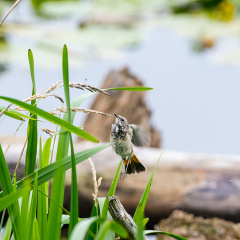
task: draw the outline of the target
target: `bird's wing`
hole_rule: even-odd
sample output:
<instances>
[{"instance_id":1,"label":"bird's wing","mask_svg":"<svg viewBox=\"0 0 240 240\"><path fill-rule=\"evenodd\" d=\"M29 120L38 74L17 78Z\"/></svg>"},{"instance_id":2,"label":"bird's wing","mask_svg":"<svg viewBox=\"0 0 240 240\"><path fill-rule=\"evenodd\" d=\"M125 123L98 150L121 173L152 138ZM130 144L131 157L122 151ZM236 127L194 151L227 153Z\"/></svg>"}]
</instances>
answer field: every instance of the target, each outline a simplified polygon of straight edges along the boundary
<instances>
[{"instance_id":1,"label":"bird's wing","mask_svg":"<svg viewBox=\"0 0 240 240\"><path fill-rule=\"evenodd\" d=\"M132 143L137 146L149 146L151 141L151 137L150 133L148 133L144 132L142 128L141 127L134 124L129 124L129 125L132 130L133 135L132 138Z\"/></svg>"}]
</instances>

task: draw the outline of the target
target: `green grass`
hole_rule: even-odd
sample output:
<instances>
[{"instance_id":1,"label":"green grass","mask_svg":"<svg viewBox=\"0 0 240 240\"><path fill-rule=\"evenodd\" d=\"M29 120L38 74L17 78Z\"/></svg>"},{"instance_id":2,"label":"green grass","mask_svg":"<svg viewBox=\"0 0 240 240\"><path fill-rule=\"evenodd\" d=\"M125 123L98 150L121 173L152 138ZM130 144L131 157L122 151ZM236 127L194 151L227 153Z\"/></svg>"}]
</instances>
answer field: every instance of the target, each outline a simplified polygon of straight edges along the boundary
<instances>
[{"instance_id":1,"label":"green grass","mask_svg":"<svg viewBox=\"0 0 240 240\"><path fill-rule=\"evenodd\" d=\"M74 154L74 145L72 139L72 134L76 134L86 140L97 143L98 141L94 136L74 125L75 112L71 112L70 107L79 107L83 101L97 93L89 92L81 95L76 99L71 102L70 96L69 81L68 50L66 46L63 46L62 65L65 99L67 111L62 118L54 116L48 112L36 106L37 100L32 100L31 105L13 98L0 95L0 99L4 100L23 108L27 110L29 114L21 114L9 108L5 113L6 118L10 117L18 121L24 120L28 121L27 145L25 163L25 177L22 179L11 178L2 149L0 144L0 183L2 187L2 192L0 192L0 211L8 211L9 217L3 229L2 227L3 217L0 222L0 226L3 231L3 240L29 240L33 239L40 240L59 240L61 235L61 229L64 224L69 224L69 230L68 235L71 240L77 240L84 239L89 240L93 239L102 240L114 239L115 234L123 238L127 238L127 231L118 223L113 221L108 210L108 197L113 196L117 187L122 163L120 162L110 188L108 195L104 198L98 198L99 203L97 207L93 204L91 216L85 219L79 218L78 203L78 187L76 165L81 163L101 151L109 147L109 143L96 146ZM137 225L136 235L138 239L144 239L144 234L150 233L150 231L143 231L148 220L144 215L144 211L149 194L156 167L155 167L137 207L135 214L133 219ZM59 136L54 136L54 141L52 141L52 137L48 138L43 147L41 138L38 132L38 119L42 118L60 127ZM71 168L71 198L70 211L64 209L63 205L65 181L65 172ZM32 96L36 93L35 77L34 70L34 59L31 49L28 54L32 84ZM148 87L130 87L126 88L111 88L106 90L146 91L153 89ZM165 232L153 231L152 229L151 233L164 234L177 239L186 239L179 236ZM49 161L55 148L55 138L57 138L56 157L55 161ZM49 181L52 180L51 192L49 194ZM1 112L5 107L0 107ZM66 214L68 215L63 214L63 209ZM70 147L70 155L68 152Z\"/></svg>"}]
</instances>

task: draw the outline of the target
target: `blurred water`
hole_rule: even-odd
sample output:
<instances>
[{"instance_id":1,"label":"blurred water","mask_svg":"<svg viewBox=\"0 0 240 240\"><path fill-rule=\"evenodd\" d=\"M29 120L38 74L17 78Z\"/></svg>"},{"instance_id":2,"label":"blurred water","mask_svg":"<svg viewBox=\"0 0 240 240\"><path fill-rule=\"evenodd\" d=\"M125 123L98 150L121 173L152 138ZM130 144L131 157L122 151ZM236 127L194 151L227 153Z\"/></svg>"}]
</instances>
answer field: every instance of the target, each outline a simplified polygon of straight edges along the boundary
<instances>
[{"instance_id":1,"label":"blurred water","mask_svg":"<svg viewBox=\"0 0 240 240\"><path fill-rule=\"evenodd\" d=\"M71 54L70 58L70 80L83 82L86 78L88 83L100 87L104 76L112 69L119 69L125 66L129 66L132 72L144 80L146 86L151 86L155 89L147 94L147 100L153 112L152 123L162 132L163 149L195 152L229 154L240 154L239 138L240 134L239 124L240 120L239 106L240 100L240 79L239 81L240 71L238 67L218 65L211 61L209 56L219 49L215 48L205 53L194 53L191 49L190 39L179 34L172 28L159 26L146 32L141 45L119 51L121 58L98 58L88 59L83 65L71 66ZM31 90L29 68L12 64L7 71L0 74L0 94L17 98L23 99L30 95ZM53 63L57 66L53 69L38 66L39 56L35 57L35 72L38 91L43 86L46 90L49 86L62 78L61 67L61 52L59 52L59 62ZM17 126L15 121L6 118L0 126L0 135L13 134L13 126ZM60 105L55 99L46 103L42 101L38 106L49 110ZM74 124L81 125L83 120L79 114ZM38 47L29 42L28 48L36 51ZM72 100L78 95L79 91L73 90L71 96ZM26 135L26 126L19 130L19 134ZM21 61L27 62L27 47ZM67 44L70 52L74 45L70 40ZM84 106L89 107L92 100L88 100ZM51 128L52 126L41 124L42 126ZM6 104L0 101L0 105Z\"/></svg>"}]
</instances>

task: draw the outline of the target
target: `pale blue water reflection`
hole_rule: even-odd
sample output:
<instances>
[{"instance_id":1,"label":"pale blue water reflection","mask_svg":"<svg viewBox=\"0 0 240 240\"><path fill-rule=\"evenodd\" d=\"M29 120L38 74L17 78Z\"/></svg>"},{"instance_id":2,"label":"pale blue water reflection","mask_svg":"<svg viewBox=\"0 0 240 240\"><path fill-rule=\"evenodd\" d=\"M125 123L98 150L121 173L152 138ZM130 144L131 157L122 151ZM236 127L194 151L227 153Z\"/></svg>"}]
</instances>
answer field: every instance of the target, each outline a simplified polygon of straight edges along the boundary
<instances>
[{"instance_id":1,"label":"pale blue water reflection","mask_svg":"<svg viewBox=\"0 0 240 240\"><path fill-rule=\"evenodd\" d=\"M174 150L194 152L228 154L240 154L240 115L239 111L240 101L240 68L232 66L219 65L211 61L209 55L218 49L212 49L204 53L194 53L191 49L190 39L179 34L172 28L164 27L156 27L147 31L141 45L132 49L122 50L118 58L99 58L87 59L84 64L71 64L71 54L69 54L70 72L70 78L73 83L77 81L84 82L86 78L88 83L100 87L105 75L112 69L119 69L125 66L129 66L132 72L144 80L146 86L150 86L155 89L147 94L147 98L153 113L152 124L161 130L163 141L163 148ZM1 95L11 96L19 99L23 99L30 95L31 90L29 68L12 64L8 70L0 75L0 91ZM54 62L55 68L46 68L38 63L44 55L35 55L36 78L38 92L43 86L45 90L51 85L62 78L61 69L61 51L59 51L59 59ZM17 126L14 120L7 119L0 125L0 135L13 134L12 126ZM43 101L38 106L49 110L61 104L57 100ZM69 39L67 43L70 53L74 51L74 44ZM74 124L82 125L83 119L80 113ZM29 41L29 46L35 54L38 47ZM79 91L72 90L72 99L79 95ZM21 61L27 62L27 47ZM26 126L20 129L19 134L26 134ZM85 107L90 107L91 99L85 103ZM41 123L42 128L47 126Z\"/></svg>"}]
</instances>

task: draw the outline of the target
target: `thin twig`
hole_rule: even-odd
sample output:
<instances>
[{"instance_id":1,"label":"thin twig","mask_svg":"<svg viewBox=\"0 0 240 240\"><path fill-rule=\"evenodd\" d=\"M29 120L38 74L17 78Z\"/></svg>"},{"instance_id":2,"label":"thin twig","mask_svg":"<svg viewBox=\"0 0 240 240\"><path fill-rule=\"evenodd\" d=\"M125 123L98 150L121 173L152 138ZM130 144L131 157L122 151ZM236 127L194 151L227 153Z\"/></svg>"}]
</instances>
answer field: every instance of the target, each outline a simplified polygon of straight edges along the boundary
<instances>
[{"instance_id":1,"label":"thin twig","mask_svg":"<svg viewBox=\"0 0 240 240\"><path fill-rule=\"evenodd\" d=\"M8 110L12 104L9 105L4 109L0 112L0 118L7 110L8 112Z\"/></svg>"},{"instance_id":2,"label":"thin twig","mask_svg":"<svg viewBox=\"0 0 240 240\"><path fill-rule=\"evenodd\" d=\"M1 25L11 12L20 2L22 0L17 0L7 13L1 21L0 24Z\"/></svg>"},{"instance_id":3,"label":"thin twig","mask_svg":"<svg viewBox=\"0 0 240 240\"><path fill-rule=\"evenodd\" d=\"M26 148L27 138L25 142L22 150L18 161L14 171L14 174L16 172L20 164L21 159L25 148L25 146Z\"/></svg>"},{"instance_id":4,"label":"thin twig","mask_svg":"<svg viewBox=\"0 0 240 240\"><path fill-rule=\"evenodd\" d=\"M11 141L7 147L4 153L4 156L6 156L7 152L11 145L16 135L16 134L24 122L25 121L22 121L17 129L14 134L11 140Z\"/></svg>"}]
</instances>

